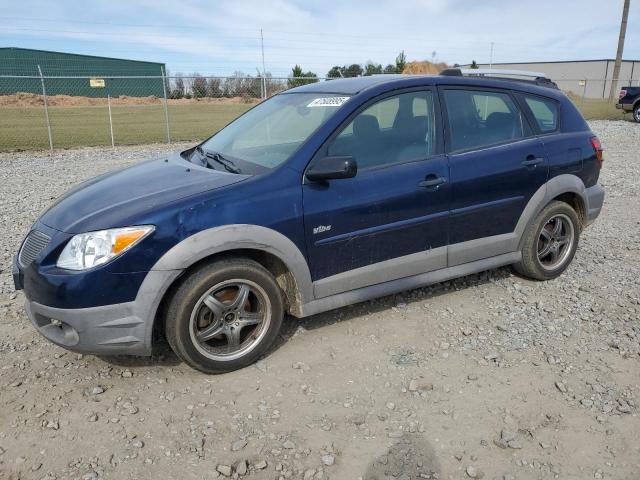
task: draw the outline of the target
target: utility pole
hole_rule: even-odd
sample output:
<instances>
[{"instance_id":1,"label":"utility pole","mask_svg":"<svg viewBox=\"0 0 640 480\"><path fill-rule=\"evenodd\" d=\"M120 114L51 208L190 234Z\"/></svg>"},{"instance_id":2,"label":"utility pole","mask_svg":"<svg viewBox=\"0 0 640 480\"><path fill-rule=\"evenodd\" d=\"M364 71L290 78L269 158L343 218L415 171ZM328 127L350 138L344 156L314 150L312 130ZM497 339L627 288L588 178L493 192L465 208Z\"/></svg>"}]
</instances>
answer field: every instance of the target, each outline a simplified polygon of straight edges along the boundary
<instances>
[{"instance_id":1,"label":"utility pole","mask_svg":"<svg viewBox=\"0 0 640 480\"><path fill-rule=\"evenodd\" d=\"M262 58L263 74L263 79L262 83L263 91L263 98L264 100L267 96L266 79L266 69L265 65L264 48L264 42L263 31L264 30L260 29L261 45Z\"/></svg>"},{"instance_id":2,"label":"utility pole","mask_svg":"<svg viewBox=\"0 0 640 480\"><path fill-rule=\"evenodd\" d=\"M626 31L630 0L624 0L623 10L616 56L610 90L609 101L612 102L617 92L617 88L619 77L624 46Z\"/></svg>"},{"instance_id":3,"label":"utility pole","mask_svg":"<svg viewBox=\"0 0 640 480\"><path fill-rule=\"evenodd\" d=\"M490 53L489 66L489 70L491 70L493 65L493 58L494 42L490 42ZM484 119L486 120L488 113L488 101L489 97L487 95L485 98L485 104Z\"/></svg>"},{"instance_id":4,"label":"utility pole","mask_svg":"<svg viewBox=\"0 0 640 480\"><path fill-rule=\"evenodd\" d=\"M50 152L53 153L53 146L51 124L48 109L48 102L44 79L40 65L38 64L37 66L41 82L43 101L48 133L48 137L50 149Z\"/></svg>"},{"instance_id":5,"label":"utility pole","mask_svg":"<svg viewBox=\"0 0 640 480\"><path fill-rule=\"evenodd\" d=\"M490 45L490 54L489 69L492 69L493 61L493 60L494 42L491 42Z\"/></svg>"}]
</instances>

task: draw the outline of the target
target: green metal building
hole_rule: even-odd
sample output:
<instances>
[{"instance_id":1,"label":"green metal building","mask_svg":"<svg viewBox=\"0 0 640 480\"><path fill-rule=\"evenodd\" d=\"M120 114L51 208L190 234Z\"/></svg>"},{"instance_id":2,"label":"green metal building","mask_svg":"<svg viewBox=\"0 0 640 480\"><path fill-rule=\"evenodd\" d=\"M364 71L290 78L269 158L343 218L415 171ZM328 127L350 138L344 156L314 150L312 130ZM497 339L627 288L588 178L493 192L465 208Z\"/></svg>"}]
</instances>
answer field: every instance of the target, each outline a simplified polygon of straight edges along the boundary
<instances>
[{"instance_id":1,"label":"green metal building","mask_svg":"<svg viewBox=\"0 0 640 480\"><path fill-rule=\"evenodd\" d=\"M38 65L44 78L47 95L65 95L94 97L143 96L163 97L162 75L165 70L164 63L131 60L48 51L8 47L0 49L0 95L8 95L23 92L42 94L42 87ZM156 78L114 78L116 77L158 77Z\"/></svg>"}]
</instances>

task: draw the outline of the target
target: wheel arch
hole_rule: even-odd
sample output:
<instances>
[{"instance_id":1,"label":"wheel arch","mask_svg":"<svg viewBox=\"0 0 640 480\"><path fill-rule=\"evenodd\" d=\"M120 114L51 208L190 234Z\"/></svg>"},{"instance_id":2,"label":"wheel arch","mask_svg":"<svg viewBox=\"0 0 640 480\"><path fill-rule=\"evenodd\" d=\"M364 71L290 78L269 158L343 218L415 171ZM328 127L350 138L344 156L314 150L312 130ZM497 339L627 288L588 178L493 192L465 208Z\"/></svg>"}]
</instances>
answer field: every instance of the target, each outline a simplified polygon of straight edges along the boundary
<instances>
[{"instance_id":1,"label":"wheel arch","mask_svg":"<svg viewBox=\"0 0 640 480\"><path fill-rule=\"evenodd\" d=\"M311 277L306 260L302 253L292 241L280 233L268 228L255 225L238 224L212 228L197 233L185 239L170 249L154 266L145 279L135 300L140 310L148 321L147 332L145 340L150 347L153 342L154 333L163 327L158 319L165 309L167 300L185 274L207 262L232 256L250 258L259 263L273 274L285 297L286 311L295 317L302 316L302 305L313 300L313 293Z\"/></svg>"},{"instance_id":2,"label":"wheel arch","mask_svg":"<svg viewBox=\"0 0 640 480\"><path fill-rule=\"evenodd\" d=\"M515 230L518 240L518 248L522 248L523 234L526 228L535 218L551 201L560 200L570 204L577 212L584 227L587 215L586 216L588 202L584 183L578 176L570 174L563 174L551 178L537 190L527 204L516 226Z\"/></svg>"},{"instance_id":3,"label":"wheel arch","mask_svg":"<svg viewBox=\"0 0 640 480\"><path fill-rule=\"evenodd\" d=\"M549 203L552 201L560 201L566 203L572 207L576 211L581 223L580 228L583 229L586 223L586 207L585 202L582 196L575 192L565 192L551 199Z\"/></svg>"},{"instance_id":4,"label":"wheel arch","mask_svg":"<svg viewBox=\"0 0 640 480\"><path fill-rule=\"evenodd\" d=\"M169 250L154 266L152 270L187 270L204 261L210 261L220 256L242 256L251 258L259 263L272 273L285 293L289 309L295 316L301 304L312 300L312 281L306 260L302 253L292 241L279 232L262 226L243 224L238 224L212 228L202 231L187 238Z\"/></svg>"}]
</instances>

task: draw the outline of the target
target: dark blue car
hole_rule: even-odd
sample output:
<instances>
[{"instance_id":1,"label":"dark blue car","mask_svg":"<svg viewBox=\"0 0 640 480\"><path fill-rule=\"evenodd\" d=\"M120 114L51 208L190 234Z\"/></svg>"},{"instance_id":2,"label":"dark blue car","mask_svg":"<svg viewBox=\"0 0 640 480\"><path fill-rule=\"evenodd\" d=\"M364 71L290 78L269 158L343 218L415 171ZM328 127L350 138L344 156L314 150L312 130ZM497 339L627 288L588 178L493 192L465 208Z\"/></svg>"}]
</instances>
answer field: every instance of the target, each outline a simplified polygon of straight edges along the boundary
<instances>
[{"instance_id":1,"label":"dark blue car","mask_svg":"<svg viewBox=\"0 0 640 480\"><path fill-rule=\"evenodd\" d=\"M265 353L276 337L285 314L303 317L381 296L509 264L521 274L537 280L554 279L566 269L575 254L581 231L599 215L605 194L598 182L602 161L601 145L572 103L550 81L465 76L455 69L438 76L374 76L317 83L286 91L256 106L197 147L92 179L62 197L32 226L14 262L15 287L25 289L27 314L40 333L59 346L85 353L150 355L154 339L163 334L177 355L194 368L213 374L246 366Z\"/></svg>"}]
</instances>

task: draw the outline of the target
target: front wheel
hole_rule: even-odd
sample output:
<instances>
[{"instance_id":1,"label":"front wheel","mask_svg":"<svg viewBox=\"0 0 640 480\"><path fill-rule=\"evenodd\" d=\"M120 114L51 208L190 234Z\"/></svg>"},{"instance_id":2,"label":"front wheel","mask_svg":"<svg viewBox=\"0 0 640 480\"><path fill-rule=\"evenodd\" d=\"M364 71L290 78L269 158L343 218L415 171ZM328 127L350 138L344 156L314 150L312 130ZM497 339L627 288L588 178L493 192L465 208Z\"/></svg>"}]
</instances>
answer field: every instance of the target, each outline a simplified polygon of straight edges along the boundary
<instances>
[{"instance_id":1,"label":"front wheel","mask_svg":"<svg viewBox=\"0 0 640 480\"><path fill-rule=\"evenodd\" d=\"M578 245L580 230L580 220L574 209L565 202L553 201L542 210L525 230L523 237L522 260L513 266L517 272L527 277L538 280L549 280L557 277L566 269L573 259Z\"/></svg>"},{"instance_id":2,"label":"front wheel","mask_svg":"<svg viewBox=\"0 0 640 480\"><path fill-rule=\"evenodd\" d=\"M257 262L247 259L223 259L201 267L187 276L176 290L168 306L165 323L166 338L174 351L186 364L205 373L220 373L232 371L250 365L266 352L277 336L283 319L283 302L280 289L272 275Z\"/></svg>"}]
</instances>

